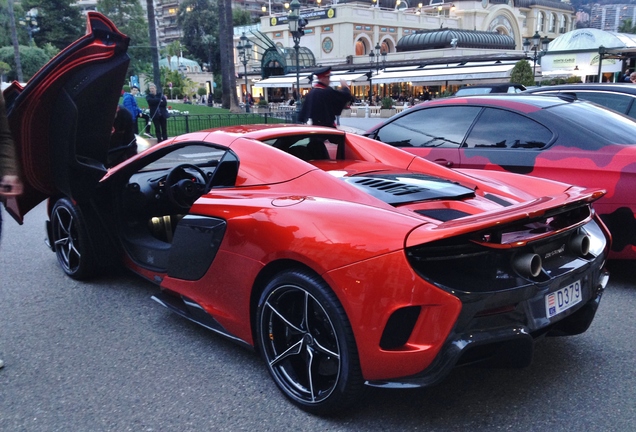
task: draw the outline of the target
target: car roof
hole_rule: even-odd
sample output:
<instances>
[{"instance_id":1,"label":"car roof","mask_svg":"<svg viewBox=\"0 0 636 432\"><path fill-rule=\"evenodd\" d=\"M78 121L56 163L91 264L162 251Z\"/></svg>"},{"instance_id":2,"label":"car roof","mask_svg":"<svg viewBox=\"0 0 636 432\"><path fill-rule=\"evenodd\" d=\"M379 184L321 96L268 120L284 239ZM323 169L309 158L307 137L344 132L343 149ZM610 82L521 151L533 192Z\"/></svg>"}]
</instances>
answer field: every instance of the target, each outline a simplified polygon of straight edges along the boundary
<instances>
[{"instance_id":1,"label":"car roof","mask_svg":"<svg viewBox=\"0 0 636 432\"><path fill-rule=\"evenodd\" d=\"M462 104L471 105L481 105L504 106L513 109L517 109L521 111L531 111L561 104L571 103L571 101L559 98L549 95L539 95L521 94L493 93L491 94L456 96L428 101L416 105L412 108L425 108L440 105Z\"/></svg>"},{"instance_id":2,"label":"car roof","mask_svg":"<svg viewBox=\"0 0 636 432\"><path fill-rule=\"evenodd\" d=\"M524 87L523 85L515 83L495 83L491 84L485 84L465 85L459 88L461 89L470 88L491 88L495 89L502 88L507 88L511 86L517 87L520 88Z\"/></svg>"},{"instance_id":3,"label":"car roof","mask_svg":"<svg viewBox=\"0 0 636 432\"><path fill-rule=\"evenodd\" d=\"M604 91L621 93L634 94L636 95L636 84L628 83L574 83L572 84L565 84L546 86L538 87L526 90L522 93L540 93L565 90L583 90Z\"/></svg>"}]
</instances>

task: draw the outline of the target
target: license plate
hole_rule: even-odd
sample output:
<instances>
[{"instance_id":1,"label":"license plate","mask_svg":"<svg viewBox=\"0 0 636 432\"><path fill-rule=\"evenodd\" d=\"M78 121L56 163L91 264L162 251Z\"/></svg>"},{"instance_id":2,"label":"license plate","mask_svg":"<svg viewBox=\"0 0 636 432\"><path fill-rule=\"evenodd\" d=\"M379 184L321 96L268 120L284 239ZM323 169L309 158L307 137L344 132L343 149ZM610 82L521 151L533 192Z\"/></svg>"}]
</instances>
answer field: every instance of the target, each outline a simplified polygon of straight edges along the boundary
<instances>
[{"instance_id":1,"label":"license plate","mask_svg":"<svg viewBox=\"0 0 636 432\"><path fill-rule=\"evenodd\" d=\"M545 300L546 310L546 314L549 319L581 302L582 298L582 292L580 280L547 295L546 294Z\"/></svg>"}]
</instances>

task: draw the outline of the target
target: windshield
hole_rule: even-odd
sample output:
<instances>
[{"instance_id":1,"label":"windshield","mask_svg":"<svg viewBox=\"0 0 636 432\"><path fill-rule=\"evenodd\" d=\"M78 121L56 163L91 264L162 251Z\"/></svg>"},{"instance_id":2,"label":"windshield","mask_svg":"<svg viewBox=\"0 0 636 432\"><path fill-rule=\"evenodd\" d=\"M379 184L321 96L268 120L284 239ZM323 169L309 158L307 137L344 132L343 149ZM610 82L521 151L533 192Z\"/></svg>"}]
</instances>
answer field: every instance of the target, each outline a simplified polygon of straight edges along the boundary
<instances>
[{"instance_id":1,"label":"windshield","mask_svg":"<svg viewBox=\"0 0 636 432\"><path fill-rule=\"evenodd\" d=\"M561 117L570 121L585 131L597 136L600 141L615 144L636 144L636 122L630 118L606 109L599 109L599 106L584 102L574 102L570 103L557 105L547 108L547 109Z\"/></svg>"}]
</instances>

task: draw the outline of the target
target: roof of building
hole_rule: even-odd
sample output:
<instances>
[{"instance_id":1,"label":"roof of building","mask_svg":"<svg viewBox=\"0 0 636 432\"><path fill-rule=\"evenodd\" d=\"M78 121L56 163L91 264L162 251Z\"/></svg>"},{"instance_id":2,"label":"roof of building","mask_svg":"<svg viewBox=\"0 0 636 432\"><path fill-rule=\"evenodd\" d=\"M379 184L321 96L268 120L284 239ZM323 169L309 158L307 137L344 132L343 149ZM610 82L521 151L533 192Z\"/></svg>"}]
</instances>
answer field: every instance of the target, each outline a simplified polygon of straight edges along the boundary
<instances>
[{"instance_id":1,"label":"roof of building","mask_svg":"<svg viewBox=\"0 0 636 432\"><path fill-rule=\"evenodd\" d=\"M611 32L592 28L584 28L571 31L556 38L549 45L549 51L593 50L597 50L601 46L608 48L636 48L636 34L631 34Z\"/></svg>"},{"instance_id":2,"label":"roof of building","mask_svg":"<svg viewBox=\"0 0 636 432\"><path fill-rule=\"evenodd\" d=\"M515 50L515 42L513 37L495 32L453 29L444 28L442 29L418 31L417 33L408 35L401 38L396 45L397 52L433 49L440 49L452 47L494 49L511 50Z\"/></svg>"}]
</instances>

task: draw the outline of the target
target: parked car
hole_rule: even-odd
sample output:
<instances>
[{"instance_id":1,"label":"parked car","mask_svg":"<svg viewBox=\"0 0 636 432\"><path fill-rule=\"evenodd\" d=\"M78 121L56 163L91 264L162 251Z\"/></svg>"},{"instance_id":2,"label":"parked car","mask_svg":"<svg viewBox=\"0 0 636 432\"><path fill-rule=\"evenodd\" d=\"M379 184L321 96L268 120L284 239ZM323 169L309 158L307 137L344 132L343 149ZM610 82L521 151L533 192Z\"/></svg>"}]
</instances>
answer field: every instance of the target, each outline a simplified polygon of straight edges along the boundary
<instances>
[{"instance_id":1,"label":"parked car","mask_svg":"<svg viewBox=\"0 0 636 432\"><path fill-rule=\"evenodd\" d=\"M23 88L10 88L9 119L14 130L24 174L25 194L6 203L17 220L48 196L48 239L63 271L77 280L93 276L104 266L123 266L161 287L153 298L172 311L261 354L275 383L287 398L310 413L331 414L357 402L364 386L425 386L441 381L455 365L478 363L528 365L536 338L584 333L592 321L608 278L604 269L610 236L591 206L604 192L500 172L450 170L369 138L329 128L303 126L245 125L181 135L152 147L110 169L105 168L110 129L129 61L126 51L128 40L104 16L90 11L88 33L59 54Z\"/></svg>"},{"instance_id":2,"label":"parked car","mask_svg":"<svg viewBox=\"0 0 636 432\"><path fill-rule=\"evenodd\" d=\"M495 84L482 84L466 86L459 88L455 94L455 96L480 95L494 93L519 93L525 91L526 87L520 84L512 83L497 83Z\"/></svg>"},{"instance_id":3,"label":"parked car","mask_svg":"<svg viewBox=\"0 0 636 432\"><path fill-rule=\"evenodd\" d=\"M587 100L614 110L633 118L636 118L636 85L629 83L618 84L602 83L587 83L583 84L569 84L538 87L527 90L523 93L550 95L560 95L577 99Z\"/></svg>"},{"instance_id":4,"label":"parked car","mask_svg":"<svg viewBox=\"0 0 636 432\"><path fill-rule=\"evenodd\" d=\"M435 100L418 105L371 129L365 135L400 148L448 167L484 169L520 173L590 187L600 187L607 190L607 195L596 203L595 207L613 234L612 258L636 259L636 145L636 123L626 117L588 102L557 98L555 96L523 95L492 95L459 97Z\"/></svg>"}]
</instances>

